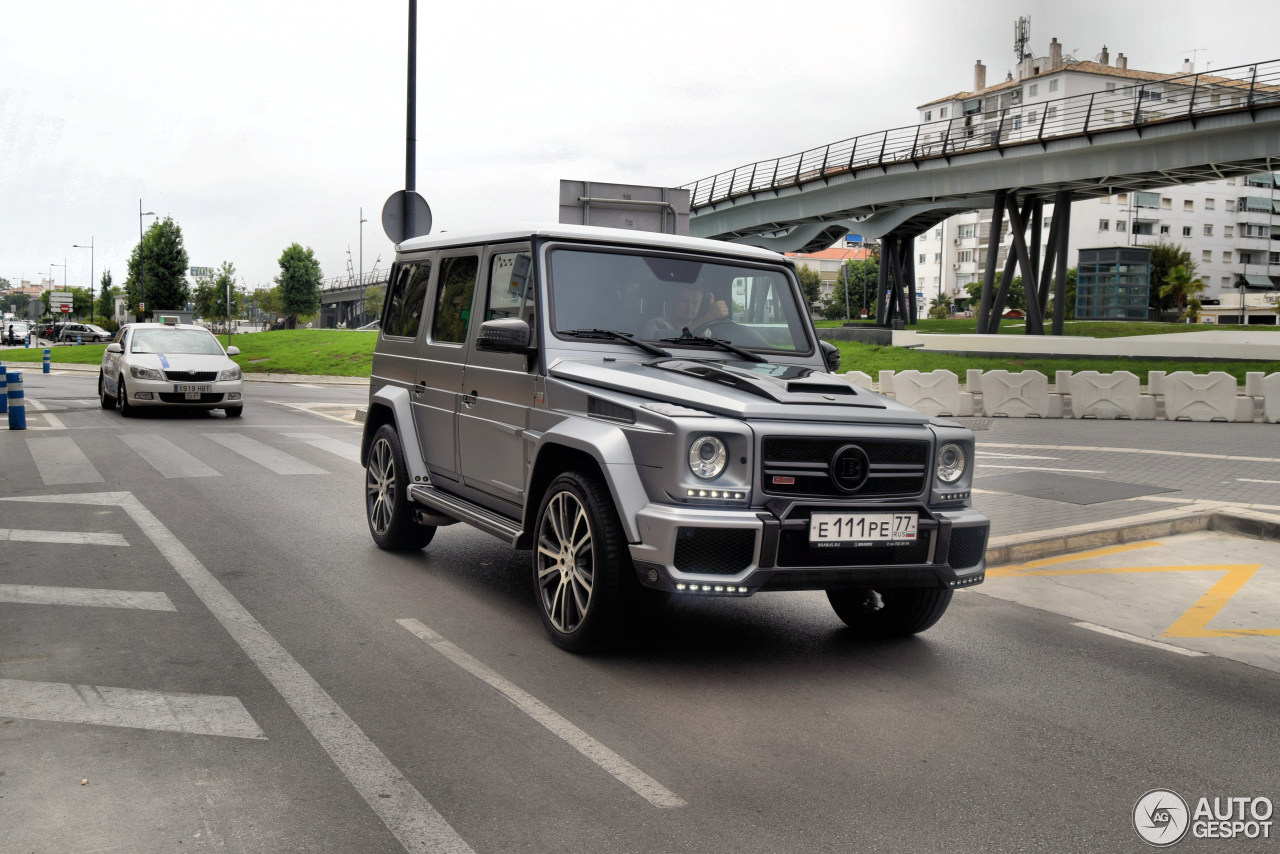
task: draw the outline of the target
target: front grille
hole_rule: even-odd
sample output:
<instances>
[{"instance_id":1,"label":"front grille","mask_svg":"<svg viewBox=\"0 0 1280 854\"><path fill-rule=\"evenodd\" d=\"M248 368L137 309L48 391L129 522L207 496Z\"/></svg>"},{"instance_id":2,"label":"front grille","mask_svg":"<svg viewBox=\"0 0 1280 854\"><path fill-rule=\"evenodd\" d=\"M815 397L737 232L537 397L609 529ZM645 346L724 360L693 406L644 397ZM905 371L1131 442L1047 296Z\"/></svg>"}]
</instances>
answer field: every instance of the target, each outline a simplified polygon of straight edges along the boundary
<instances>
[{"instance_id":1,"label":"front grille","mask_svg":"<svg viewBox=\"0 0 1280 854\"><path fill-rule=\"evenodd\" d=\"M207 403L217 403L223 400L224 395L220 393L201 393L199 400L188 399L185 393L160 392L159 397L162 402L169 403L184 404Z\"/></svg>"},{"instance_id":2,"label":"front grille","mask_svg":"<svg viewBox=\"0 0 1280 854\"><path fill-rule=\"evenodd\" d=\"M953 528L951 532L948 559L949 565L954 569L963 569L975 566L983 559L985 553L988 528L984 527Z\"/></svg>"},{"instance_id":3,"label":"front grille","mask_svg":"<svg viewBox=\"0 0 1280 854\"><path fill-rule=\"evenodd\" d=\"M918 495L925 487L929 458L929 442L917 441L832 438L765 437L761 446L762 469L761 485L764 492L771 495L811 497L893 497ZM858 466L849 459L860 455L847 453L840 456L839 466L832 466L841 450L853 446L865 453L868 464L864 480L853 472Z\"/></svg>"},{"instance_id":4,"label":"front grille","mask_svg":"<svg viewBox=\"0 0 1280 854\"><path fill-rule=\"evenodd\" d=\"M674 556L674 567L682 572L711 574L734 575L746 569L753 561L755 543L755 531L747 529L723 529L680 527L677 531L677 538Z\"/></svg>"},{"instance_id":5,"label":"front grille","mask_svg":"<svg viewBox=\"0 0 1280 854\"><path fill-rule=\"evenodd\" d=\"M174 382L209 382L216 381L218 376L218 371L175 371L167 370L164 372L167 379Z\"/></svg>"},{"instance_id":6,"label":"front grille","mask_svg":"<svg viewBox=\"0 0 1280 854\"><path fill-rule=\"evenodd\" d=\"M869 546L859 547L815 548L810 544L808 530L783 531L780 537L777 565L781 567L795 567L804 566L823 567L846 566L854 567L873 566L896 566L914 564L924 564L928 562L932 532L920 531L914 544L899 546Z\"/></svg>"}]
</instances>

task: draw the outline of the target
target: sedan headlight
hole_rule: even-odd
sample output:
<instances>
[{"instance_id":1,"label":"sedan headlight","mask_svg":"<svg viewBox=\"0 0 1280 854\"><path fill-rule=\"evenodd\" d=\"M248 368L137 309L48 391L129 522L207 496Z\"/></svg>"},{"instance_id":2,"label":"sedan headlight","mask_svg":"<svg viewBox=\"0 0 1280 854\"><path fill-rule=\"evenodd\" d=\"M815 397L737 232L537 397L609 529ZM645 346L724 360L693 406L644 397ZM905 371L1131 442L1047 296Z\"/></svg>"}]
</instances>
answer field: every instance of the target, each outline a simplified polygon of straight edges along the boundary
<instances>
[{"instance_id":1,"label":"sedan headlight","mask_svg":"<svg viewBox=\"0 0 1280 854\"><path fill-rule=\"evenodd\" d=\"M966 469L967 463L965 452L960 445L953 443L945 443L938 450L936 460L936 474L939 480L948 484L954 483L962 477Z\"/></svg>"},{"instance_id":2,"label":"sedan headlight","mask_svg":"<svg viewBox=\"0 0 1280 854\"><path fill-rule=\"evenodd\" d=\"M241 369L237 366L232 368L221 371L219 375L219 381L232 381L241 380L242 376Z\"/></svg>"},{"instance_id":3,"label":"sedan headlight","mask_svg":"<svg viewBox=\"0 0 1280 854\"><path fill-rule=\"evenodd\" d=\"M701 479L712 479L718 477L725 469L727 461L727 452L724 444L718 437L705 435L695 439L692 443L689 452L689 464L692 472Z\"/></svg>"},{"instance_id":4,"label":"sedan headlight","mask_svg":"<svg viewBox=\"0 0 1280 854\"><path fill-rule=\"evenodd\" d=\"M130 375L135 378L143 379L164 380L165 378L159 370L130 365L129 369Z\"/></svg>"}]
</instances>

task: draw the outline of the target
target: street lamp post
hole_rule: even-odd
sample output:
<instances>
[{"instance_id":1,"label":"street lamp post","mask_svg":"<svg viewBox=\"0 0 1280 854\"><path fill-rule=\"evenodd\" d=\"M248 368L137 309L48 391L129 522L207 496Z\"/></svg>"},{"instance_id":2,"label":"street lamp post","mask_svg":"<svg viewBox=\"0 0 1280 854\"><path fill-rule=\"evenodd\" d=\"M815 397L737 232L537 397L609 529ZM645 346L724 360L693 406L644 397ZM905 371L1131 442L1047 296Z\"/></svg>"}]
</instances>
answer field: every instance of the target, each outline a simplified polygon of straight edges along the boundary
<instances>
[{"instance_id":1,"label":"street lamp post","mask_svg":"<svg viewBox=\"0 0 1280 854\"><path fill-rule=\"evenodd\" d=\"M91 234L91 242L88 246L76 244L72 248L89 248L91 252L90 294L91 314L91 324L96 320L95 312L94 285L94 238Z\"/></svg>"},{"instance_id":2,"label":"street lamp post","mask_svg":"<svg viewBox=\"0 0 1280 854\"><path fill-rule=\"evenodd\" d=\"M153 212L142 212L142 200L139 198L139 229L140 233L139 256L140 288L139 312L140 316L144 310L145 302L145 254L143 228L143 216L158 216Z\"/></svg>"}]
</instances>

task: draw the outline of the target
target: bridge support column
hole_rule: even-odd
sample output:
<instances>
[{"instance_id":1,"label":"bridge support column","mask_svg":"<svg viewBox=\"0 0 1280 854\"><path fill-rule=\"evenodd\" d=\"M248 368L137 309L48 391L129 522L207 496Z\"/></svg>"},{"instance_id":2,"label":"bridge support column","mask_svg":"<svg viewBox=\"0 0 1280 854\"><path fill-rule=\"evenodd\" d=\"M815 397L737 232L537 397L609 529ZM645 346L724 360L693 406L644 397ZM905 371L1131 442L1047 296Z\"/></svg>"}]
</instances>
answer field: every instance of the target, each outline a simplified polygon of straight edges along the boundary
<instances>
[{"instance_id":1,"label":"bridge support column","mask_svg":"<svg viewBox=\"0 0 1280 854\"><path fill-rule=\"evenodd\" d=\"M908 299L914 267L911 255L912 239L898 236L886 236L880 240L881 246L877 303L876 325L886 328L893 328L896 322L903 324L916 322L916 314L912 307L915 300Z\"/></svg>"},{"instance_id":2,"label":"bridge support column","mask_svg":"<svg viewBox=\"0 0 1280 854\"><path fill-rule=\"evenodd\" d=\"M1026 335L1045 335L1044 319L1048 309L1051 272L1054 285L1055 310L1052 327L1054 335L1062 335L1065 309L1067 250L1070 228L1071 191L1060 191L1054 195L1054 218L1042 253L1043 198L1024 198L1020 208L1017 193L1010 191L997 192L989 240L982 294L978 315L977 332L985 334L998 334L1001 318L1006 306L1015 271L1020 272L1026 298ZM995 268L1002 239L1005 216L1008 220L1012 245L1002 272L999 289L995 288ZM1031 232L1029 240L1026 233L1029 225Z\"/></svg>"},{"instance_id":3,"label":"bridge support column","mask_svg":"<svg viewBox=\"0 0 1280 854\"><path fill-rule=\"evenodd\" d=\"M992 221L988 237L988 248L977 318L977 331L982 334L987 332L992 303L995 272L999 249L1003 236L1003 225L1005 190L995 192Z\"/></svg>"}]
</instances>

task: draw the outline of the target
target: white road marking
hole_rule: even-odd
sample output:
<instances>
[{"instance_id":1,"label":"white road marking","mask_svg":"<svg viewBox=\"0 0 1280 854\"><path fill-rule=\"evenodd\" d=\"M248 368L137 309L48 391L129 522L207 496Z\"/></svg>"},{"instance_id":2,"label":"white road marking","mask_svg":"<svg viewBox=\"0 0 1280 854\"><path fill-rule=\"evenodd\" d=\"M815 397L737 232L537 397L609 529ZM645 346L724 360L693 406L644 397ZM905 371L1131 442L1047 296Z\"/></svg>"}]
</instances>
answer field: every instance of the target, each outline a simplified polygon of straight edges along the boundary
<instances>
[{"instance_id":1,"label":"white road marking","mask_svg":"<svg viewBox=\"0 0 1280 854\"><path fill-rule=\"evenodd\" d=\"M292 383L293 386L299 388L317 389L321 387L314 384L300 383Z\"/></svg>"},{"instance_id":2,"label":"white road marking","mask_svg":"<svg viewBox=\"0 0 1280 854\"><path fill-rule=\"evenodd\" d=\"M1100 474L1104 472L1098 470L1084 470L1064 468L1026 466L987 464L983 464L981 469L1002 469L1028 471L1035 471L1065 473L1088 474Z\"/></svg>"},{"instance_id":3,"label":"white road marking","mask_svg":"<svg viewBox=\"0 0 1280 854\"><path fill-rule=\"evenodd\" d=\"M80 532L10 529L0 528L0 541L50 543L59 544L94 545L124 547L130 545L121 534L103 532Z\"/></svg>"},{"instance_id":4,"label":"white road marking","mask_svg":"<svg viewBox=\"0 0 1280 854\"><path fill-rule=\"evenodd\" d=\"M324 470L249 437L236 433L204 433L205 437L239 454L277 474L286 475L313 474L327 474Z\"/></svg>"},{"instance_id":5,"label":"white road marking","mask_svg":"<svg viewBox=\"0 0 1280 854\"><path fill-rule=\"evenodd\" d=\"M1209 654L1151 640L1120 631L1086 622L1074 622L1075 626L1110 636L1158 649L1190 657L1203 657Z\"/></svg>"},{"instance_id":6,"label":"white road marking","mask_svg":"<svg viewBox=\"0 0 1280 854\"><path fill-rule=\"evenodd\" d=\"M158 434L126 434L118 437L144 460L168 479L221 476L220 473Z\"/></svg>"},{"instance_id":7,"label":"white road marking","mask_svg":"<svg viewBox=\"0 0 1280 854\"><path fill-rule=\"evenodd\" d=\"M113 687L0 679L0 716L36 720L86 724L265 740L266 736L236 697L159 692Z\"/></svg>"},{"instance_id":8,"label":"white road marking","mask_svg":"<svg viewBox=\"0 0 1280 854\"><path fill-rule=\"evenodd\" d=\"M983 458L991 457L992 458L1002 458L1032 460L1058 460L1062 458L1058 457L1014 454L1009 454L987 451L980 451L978 455Z\"/></svg>"},{"instance_id":9,"label":"white road marking","mask_svg":"<svg viewBox=\"0 0 1280 854\"><path fill-rule=\"evenodd\" d=\"M66 495L43 495L0 498L4 501L43 503L71 503L122 507L294 711L351 784L410 854L475 854L469 846L301 665L279 644L174 535L129 492L104 492Z\"/></svg>"},{"instance_id":10,"label":"white road marking","mask_svg":"<svg viewBox=\"0 0 1280 854\"><path fill-rule=\"evenodd\" d=\"M47 408L43 402L34 398L30 398L27 402L33 410L40 412L41 416L49 426L45 429L60 430L66 429L58 417L47 411Z\"/></svg>"},{"instance_id":11,"label":"white road marking","mask_svg":"<svg viewBox=\"0 0 1280 854\"><path fill-rule=\"evenodd\" d=\"M297 439L311 446L328 452L354 463L359 464L360 460L360 450L359 446L338 440L324 435L311 433L284 433L283 435L290 438Z\"/></svg>"},{"instance_id":12,"label":"white road marking","mask_svg":"<svg viewBox=\"0 0 1280 854\"><path fill-rule=\"evenodd\" d=\"M161 592L154 592L48 586L0 584L0 602L19 604L38 604L137 609L177 612L167 595Z\"/></svg>"},{"instance_id":13,"label":"white road marking","mask_svg":"<svg viewBox=\"0 0 1280 854\"><path fill-rule=\"evenodd\" d=\"M1276 480L1270 480L1246 478L1236 478L1237 481L1242 482L1269 484L1273 485L1280 484L1280 481Z\"/></svg>"},{"instance_id":14,"label":"white road marking","mask_svg":"<svg viewBox=\"0 0 1280 854\"><path fill-rule=\"evenodd\" d=\"M415 619L398 619L399 624L459 666L497 690L524 712L653 805L660 808L685 807L686 802L535 698Z\"/></svg>"},{"instance_id":15,"label":"white road marking","mask_svg":"<svg viewBox=\"0 0 1280 854\"><path fill-rule=\"evenodd\" d=\"M1050 445L1039 445L1020 443L979 442L976 447L980 450L987 448L997 448L1063 452L1094 452L1182 457L1242 462L1280 463L1280 458L1272 457L1249 456L1176 451L1147 448L1135 448L1088 446Z\"/></svg>"},{"instance_id":16,"label":"white road marking","mask_svg":"<svg viewBox=\"0 0 1280 854\"><path fill-rule=\"evenodd\" d=\"M72 439L63 437L37 439L31 438L26 439L27 446L45 485L55 485L104 482L104 479Z\"/></svg>"},{"instance_id":17,"label":"white road marking","mask_svg":"<svg viewBox=\"0 0 1280 854\"><path fill-rule=\"evenodd\" d=\"M265 400L261 402L282 406L318 417L329 419L351 427L353 423L351 418L337 416L321 411L316 407L324 407L354 410L364 405L363 402L346 405L339 405L331 402L294 404L290 402L273 400Z\"/></svg>"}]
</instances>

